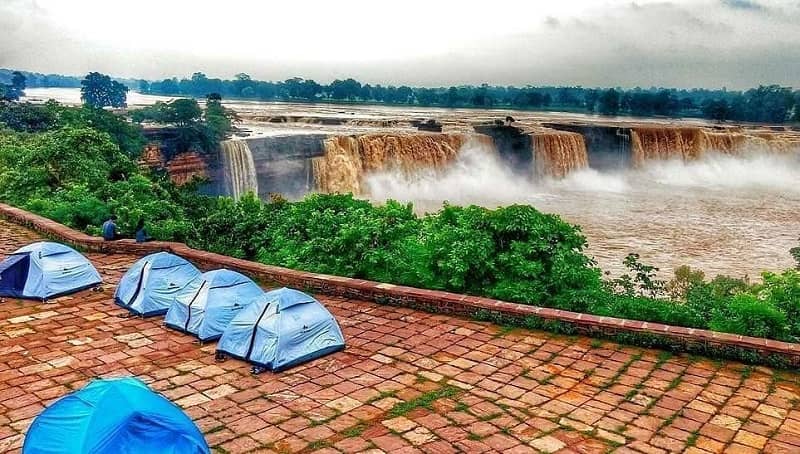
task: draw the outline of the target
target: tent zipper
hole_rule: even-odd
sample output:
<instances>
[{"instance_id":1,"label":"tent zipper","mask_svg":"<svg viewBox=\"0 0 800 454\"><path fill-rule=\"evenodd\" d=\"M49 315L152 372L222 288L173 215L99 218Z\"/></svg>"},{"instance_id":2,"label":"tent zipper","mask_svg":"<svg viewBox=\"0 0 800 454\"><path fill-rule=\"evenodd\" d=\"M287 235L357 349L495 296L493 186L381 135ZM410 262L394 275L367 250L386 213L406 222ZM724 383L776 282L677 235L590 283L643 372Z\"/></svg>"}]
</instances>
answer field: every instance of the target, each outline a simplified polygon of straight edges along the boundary
<instances>
[{"instance_id":1,"label":"tent zipper","mask_svg":"<svg viewBox=\"0 0 800 454\"><path fill-rule=\"evenodd\" d=\"M257 329L259 324L269 307L271 303L268 303L262 312L254 325L249 345L247 352L245 356L245 360L250 361L251 354L254 347L255 338Z\"/></svg>"},{"instance_id":2,"label":"tent zipper","mask_svg":"<svg viewBox=\"0 0 800 454\"><path fill-rule=\"evenodd\" d=\"M205 282L204 280L200 287L188 305L188 311L187 318L185 323L184 330L188 332L188 328L191 318L191 312L193 303L195 302L202 290L206 284L206 280Z\"/></svg>"},{"instance_id":3,"label":"tent zipper","mask_svg":"<svg viewBox=\"0 0 800 454\"><path fill-rule=\"evenodd\" d=\"M149 264L149 260L147 263L146 261L140 272L139 281L138 279L137 287L132 297L129 301L127 305L131 306L138 296L141 290L143 284L143 280L146 269Z\"/></svg>"}]
</instances>

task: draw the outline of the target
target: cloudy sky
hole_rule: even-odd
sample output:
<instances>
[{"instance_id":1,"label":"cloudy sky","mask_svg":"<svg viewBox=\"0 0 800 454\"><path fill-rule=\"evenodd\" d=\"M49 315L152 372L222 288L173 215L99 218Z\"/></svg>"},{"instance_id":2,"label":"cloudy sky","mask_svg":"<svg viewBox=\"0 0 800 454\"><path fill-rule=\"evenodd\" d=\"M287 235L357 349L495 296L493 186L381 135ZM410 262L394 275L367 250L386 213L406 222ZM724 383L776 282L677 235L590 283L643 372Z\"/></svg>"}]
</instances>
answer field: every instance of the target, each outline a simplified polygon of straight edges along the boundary
<instances>
[{"instance_id":1,"label":"cloudy sky","mask_svg":"<svg viewBox=\"0 0 800 454\"><path fill-rule=\"evenodd\" d=\"M282 0L277 2L237 0L214 1L190 0L0 0L0 67L79 75L94 70L122 77L155 78L190 75L194 70L225 79L243 71L258 79L274 80L297 76L328 82L335 78L353 77L371 83L435 86L467 83L606 86L745 87L767 83L800 86L800 0L716 0L634 1L588 0L531 1L413 0L394 1L362 0Z\"/></svg>"}]
</instances>

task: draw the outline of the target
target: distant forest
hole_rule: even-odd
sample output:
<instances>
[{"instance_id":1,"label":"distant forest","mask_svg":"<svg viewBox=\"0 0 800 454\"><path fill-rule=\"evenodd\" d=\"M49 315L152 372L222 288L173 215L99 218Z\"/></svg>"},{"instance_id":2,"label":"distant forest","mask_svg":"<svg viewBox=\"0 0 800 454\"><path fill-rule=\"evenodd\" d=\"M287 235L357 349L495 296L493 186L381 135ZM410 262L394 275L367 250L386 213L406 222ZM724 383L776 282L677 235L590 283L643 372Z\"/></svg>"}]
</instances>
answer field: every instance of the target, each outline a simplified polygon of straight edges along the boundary
<instances>
[{"instance_id":1,"label":"distant forest","mask_svg":"<svg viewBox=\"0 0 800 454\"><path fill-rule=\"evenodd\" d=\"M353 79L335 80L326 86L309 79L293 78L277 82L255 80L243 72L228 80L208 77L198 71L189 78L182 79L172 78L156 81L132 79L114 79L134 90L148 94L205 98L207 94L216 93L226 98L269 101L330 102L371 103L457 108L509 108L527 110L557 110L615 115L679 117L697 117L720 121L727 120L770 123L800 122L800 91L775 85L764 86L742 91L711 89L635 88L631 89L613 88L555 87L468 85L432 88L365 84ZM47 75L22 71L27 80L27 87L80 87L82 78L52 74ZM0 69L0 84L11 81L13 70Z\"/></svg>"}]
</instances>

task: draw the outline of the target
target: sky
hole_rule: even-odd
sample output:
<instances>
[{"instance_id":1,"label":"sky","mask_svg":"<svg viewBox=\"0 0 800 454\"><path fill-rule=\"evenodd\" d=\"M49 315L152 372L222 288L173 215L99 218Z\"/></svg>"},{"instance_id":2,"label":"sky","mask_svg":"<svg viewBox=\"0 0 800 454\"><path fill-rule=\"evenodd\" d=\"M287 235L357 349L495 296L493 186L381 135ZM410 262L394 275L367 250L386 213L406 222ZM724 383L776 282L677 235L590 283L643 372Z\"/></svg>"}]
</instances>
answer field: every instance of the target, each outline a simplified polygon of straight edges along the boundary
<instances>
[{"instance_id":1,"label":"sky","mask_svg":"<svg viewBox=\"0 0 800 454\"><path fill-rule=\"evenodd\" d=\"M187 76L198 70L212 77L231 78L242 71L260 80L282 80L296 76L327 83L334 79L352 77L363 82L415 86L441 86L488 83L494 85L580 85L590 87L697 87L741 89L765 83L800 87L800 0L718 0L630 1L590 0L527 1L417 0L389 1L371 0L283 0L279 2L236 0L0 0L0 67L40 72L81 75L94 70L120 77L156 79Z\"/></svg>"}]
</instances>

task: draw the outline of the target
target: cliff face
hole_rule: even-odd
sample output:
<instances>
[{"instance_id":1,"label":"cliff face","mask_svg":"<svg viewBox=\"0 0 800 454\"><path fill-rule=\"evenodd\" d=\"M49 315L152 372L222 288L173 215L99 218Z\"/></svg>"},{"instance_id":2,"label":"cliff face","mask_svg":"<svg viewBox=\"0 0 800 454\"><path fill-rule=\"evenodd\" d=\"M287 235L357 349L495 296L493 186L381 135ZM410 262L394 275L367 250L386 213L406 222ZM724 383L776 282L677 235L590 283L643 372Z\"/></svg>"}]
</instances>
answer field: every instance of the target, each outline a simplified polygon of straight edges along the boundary
<instances>
[{"instance_id":1,"label":"cliff face","mask_svg":"<svg viewBox=\"0 0 800 454\"><path fill-rule=\"evenodd\" d=\"M476 125L474 128L476 132L489 136L492 140L497 151L501 159L516 173L525 176L529 176L534 173L533 166L533 140L531 135L526 133L520 128L509 125L502 125L492 124L490 125Z\"/></svg>"},{"instance_id":2,"label":"cliff face","mask_svg":"<svg viewBox=\"0 0 800 454\"><path fill-rule=\"evenodd\" d=\"M186 152L178 155L166 164L166 169L172 181L178 185L182 185L190 182L197 177L205 179L209 178L208 167L207 163L199 153L195 152Z\"/></svg>"},{"instance_id":3,"label":"cliff face","mask_svg":"<svg viewBox=\"0 0 800 454\"><path fill-rule=\"evenodd\" d=\"M600 170L620 170L631 166L631 136L630 129L615 126L595 125L582 125L562 123L544 123L543 126L557 130L577 133L583 136L587 152L587 159L589 167Z\"/></svg>"},{"instance_id":4,"label":"cliff face","mask_svg":"<svg viewBox=\"0 0 800 454\"><path fill-rule=\"evenodd\" d=\"M196 177L206 179L210 177L208 164L202 156L196 152L190 152L178 154L172 159L166 162L158 143L150 143L145 147L139 160L140 167L145 168L166 170L172 181L178 185L182 185L192 181Z\"/></svg>"},{"instance_id":5,"label":"cliff face","mask_svg":"<svg viewBox=\"0 0 800 454\"><path fill-rule=\"evenodd\" d=\"M535 178L546 177L563 177L572 171L586 167L588 163L587 147L583 136L579 133L551 130L524 130L518 126L499 124L475 126L475 130L490 137L500 157L514 172L523 176Z\"/></svg>"}]
</instances>

